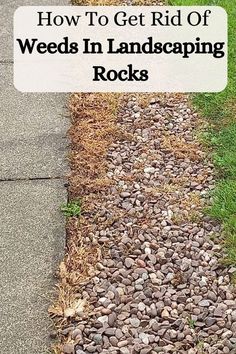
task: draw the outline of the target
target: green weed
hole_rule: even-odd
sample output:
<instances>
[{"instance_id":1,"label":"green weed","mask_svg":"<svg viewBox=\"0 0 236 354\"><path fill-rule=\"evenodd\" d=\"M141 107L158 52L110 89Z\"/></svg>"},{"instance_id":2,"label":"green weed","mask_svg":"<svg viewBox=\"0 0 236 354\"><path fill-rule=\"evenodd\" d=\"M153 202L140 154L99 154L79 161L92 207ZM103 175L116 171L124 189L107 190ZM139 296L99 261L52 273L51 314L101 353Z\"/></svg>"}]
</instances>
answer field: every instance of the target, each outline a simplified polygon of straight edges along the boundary
<instances>
[{"instance_id":1,"label":"green weed","mask_svg":"<svg viewBox=\"0 0 236 354\"><path fill-rule=\"evenodd\" d=\"M204 354L204 343L201 339L197 344L197 346L196 346L199 352L199 354Z\"/></svg>"},{"instance_id":2,"label":"green weed","mask_svg":"<svg viewBox=\"0 0 236 354\"><path fill-rule=\"evenodd\" d=\"M61 210L64 215L68 217L79 217L81 213L81 205L80 201L72 201L68 203L61 206Z\"/></svg>"},{"instance_id":3,"label":"green weed","mask_svg":"<svg viewBox=\"0 0 236 354\"><path fill-rule=\"evenodd\" d=\"M190 329L194 329L195 327L195 325L196 321L191 318L188 318L188 324L190 328Z\"/></svg>"}]
</instances>

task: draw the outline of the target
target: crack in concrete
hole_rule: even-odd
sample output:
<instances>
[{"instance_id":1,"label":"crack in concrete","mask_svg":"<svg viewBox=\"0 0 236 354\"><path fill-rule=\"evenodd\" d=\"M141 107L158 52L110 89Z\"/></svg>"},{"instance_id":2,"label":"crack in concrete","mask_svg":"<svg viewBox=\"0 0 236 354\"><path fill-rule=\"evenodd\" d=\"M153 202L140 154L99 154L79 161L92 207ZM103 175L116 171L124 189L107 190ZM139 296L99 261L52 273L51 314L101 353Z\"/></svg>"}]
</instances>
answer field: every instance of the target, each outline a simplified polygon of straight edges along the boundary
<instances>
[{"instance_id":1,"label":"crack in concrete","mask_svg":"<svg viewBox=\"0 0 236 354\"><path fill-rule=\"evenodd\" d=\"M37 181L48 180L58 180L62 179L62 180L66 178L66 176L57 176L53 177L36 177L20 178L12 178L0 179L0 183L3 182L10 182L27 181L35 181L39 180Z\"/></svg>"}]
</instances>

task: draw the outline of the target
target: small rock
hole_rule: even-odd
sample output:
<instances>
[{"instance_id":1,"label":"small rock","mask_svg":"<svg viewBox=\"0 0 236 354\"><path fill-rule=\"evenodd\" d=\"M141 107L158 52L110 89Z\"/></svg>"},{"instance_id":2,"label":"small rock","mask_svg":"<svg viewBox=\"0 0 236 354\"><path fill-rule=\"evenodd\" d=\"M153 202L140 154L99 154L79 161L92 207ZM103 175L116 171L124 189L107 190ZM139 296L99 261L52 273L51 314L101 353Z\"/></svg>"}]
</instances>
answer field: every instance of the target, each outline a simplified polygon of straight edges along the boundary
<instances>
[{"instance_id":1,"label":"small rock","mask_svg":"<svg viewBox=\"0 0 236 354\"><path fill-rule=\"evenodd\" d=\"M137 265L140 267L145 268L146 267L146 263L141 259L138 259L137 261Z\"/></svg>"},{"instance_id":2,"label":"small rock","mask_svg":"<svg viewBox=\"0 0 236 354\"><path fill-rule=\"evenodd\" d=\"M76 339L74 338L78 337L82 335L82 331L80 329L76 328L77 329L74 329L71 335L72 339Z\"/></svg>"},{"instance_id":3,"label":"small rock","mask_svg":"<svg viewBox=\"0 0 236 354\"><path fill-rule=\"evenodd\" d=\"M118 343L118 339L114 336L113 336L109 338L110 344L111 342L111 345L116 347Z\"/></svg>"},{"instance_id":4,"label":"small rock","mask_svg":"<svg viewBox=\"0 0 236 354\"><path fill-rule=\"evenodd\" d=\"M141 339L144 344L148 345L149 343L149 335L147 333L143 333L143 332L139 334L139 338Z\"/></svg>"},{"instance_id":5,"label":"small rock","mask_svg":"<svg viewBox=\"0 0 236 354\"><path fill-rule=\"evenodd\" d=\"M133 327L138 328L140 324L140 320L137 318L130 318L130 323Z\"/></svg>"},{"instance_id":6,"label":"small rock","mask_svg":"<svg viewBox=\"0 0 236 354\"><path fill-rule=\"evenodd\" d=\"M83 350L79 349L76 349L76 354L86 354Z\"/></svg>"},{"instance_id":7,"label":"small rock","mask_svg":"<svg viewBox=\"0 0 236 354\"><path fill-rule=\"evenodd\" d=\"M106 315L102 316L101 316L96 319L103 324L108 322L108 316Z\"/></svg>"},{"instance_id":8,"label":"small rock","mask_svg":"<svg viewBox=\"0 0 236 354\"><path fill-rule=\"evenodd\" d=\"M118 340L122 338L124 335L122 331L118 328L117 330L116 328L115 335Z\"/></svg>"},{"instance_id":9,"label":"small rock","mask_svg":"<svg viewBox=\"0 0 236 354\"><path fill-rule=\"evenodd\" d=\"M235 322L236 322L236 310L234 310L231 315L232 317L232 321Z\"/></svg>"},{"instance_id":10,"label":"small rock","mask_svg":"<svg viewBox=\"0 0 236 354\"><path fill-rule=\"evenodd\" d=\"M217 297L215 293L211 291L210 290L207 294L207 297L214 302L218 301L217 300Z\"/></svg>"},{"instance_id":11,"label":"small rock","mask_svg":"<svg viewBox=\"0 0 236 354\"><path fill-rule=\"evenodd\" d=\"M68 344L65 344L63 348L63 352L66 354L74 354L74 345L72 344L66 343Z\"/></svg>"},{"instance_id":12,"label":"small rock","mask_svg":"<svg viewBox=\"0 0 236 354\"><path fill-rule=\"evenodd\" d=\"M120 195L122 198L126 198L130 196L130 193L128 192L121 192Z\"/></svg>"},{"instance_id":13,"label":"small rock","mask_svg":"<svg viewBox=\"0 0 236 354\"><path fill-rule=\"evenodd\" d=\"M216 323L216 319L211 317L207 317L205 321L206 325L209 327Z\"/></svg>"},{"instance_id":14,"label":"small rock","mask_svg":"<svg viewBox=\"0 0 236 354\"><path fill-rule=\"evenodd\" d=\"M50 338L52 339L56 339L58 334L57 335L57 331L51 331L50 334Z\"/></svg>"},{"instance_id":15,"label":"small rock","mask_svg":"<svg viewBox=\"0 0 236 354\"><path fill-rule=\"evenodd\" d=\"M115 334L116 329L114 328L107 328L104 333L108 336L114 336Z\"/></svg>"},{"instance_id":16,"label":"small rock","mask_svg":"<svg viewBox=\"0 0 236 354\"><path fill-rule=\"evenodd\" d=\"M162 318L166 318L166 319L170 317L170 316L169 312L165 309L161 312L161 316Z\"/></svg>"},{"instance_id":17,"label":"small rock","mask_svg":"<svg viewBox=\"0 0 236 354\"><path fill-rule=\"evenodd\" d=\"M125 262L124 262L126 267L129 268L131 268L133 266L134 262L135 261L131 258L127 257L125 260Z\"/></svg>"},{"instance_id":18,"label":"small rock","mask_svg":"<svg viewBox=\"0 0 236 354\"><path fill-rule=\"evenodd\" d=\"M199 306L205 307L209 307L210 305L210 304L209 300L202 300L199 302Z\"/></svg>"},{"instance_id":19,"label":"small rock","mask_svg":"<svg viewBox=\"0 0 236 354\"><path fill-rule=\"evenodd\" d=\"M141 348L140 354L147 354L152 352L152 347L150 346L148 346L146 347L142 349Z\"/></svg>"},{"instance_id":20,"label":"small rock","mask_svg":"<svg viewBox=\"0 0 236 354\"><path fill-rule=\"evenodd\" d=\"M142 312L143 311L144 311L146 307L144 303L140 302L138 305L138 310Z\"/></svg>"},{"instance_id":21,"label":"small rock","mask_svg":"<svg viewBox=\"0 0 236 354\"><path fill-rule=\"evenodd\" d=\"M223 304L219 304L215 310L214 312L214 316L219 317L224 317L225 315L225 311L227 310L227 306L226 305L222 303Z\"/></svg>"},{"instance_id":22,"label":"small rock","mask_svg":"<svg viewBox=\"0 0 236 354\"><path fill-rule=\"evenodd\" d=\"M113 327L116 321L116 316L115 312L112 312L108 317L108 323L110 327Z\"/></svg>"},{"instance_id":23,"label":"small rock","mask_svg":"<svg viewBox=\"0 0 236 354\"><path fill-rule=\"evenodd\" d=\"M126 347L127 347L128 343L128 341L127 340L123 340L119 342L118 341L118 346L119 348Z\"/></svg>"},{"instance_id":24,"label":"small rock","mask_svg":"<svg viewBox=\"0 0 236 354\"><path fill-rule=\"evenodd\" d=\"M103 343L102 335L100 334L95 334L93 338L93 342L94 341L96 345L99 345Z\"/></svg>"},{"instance_id":25,"label":"small rock","mask_svg":"<svg viewBox=\"0 0 236 354\"><path fill-rule=\"evenodd\" d=\"M86 351L90 353L92 353L96 352L96 347L92 345L88 345L90 346L86 347Z\"/></svg>"},{"instance_id":26,"label":"small rock","mask_svg":"<svg viewBox=\"0 0 236 354\"><path fill-rule=\"evenodd\" d=\"M148 167L144 168L144 173L151 174L153 174L155 172L155 168L153 167Z\"/></svg>"}]
</instances>

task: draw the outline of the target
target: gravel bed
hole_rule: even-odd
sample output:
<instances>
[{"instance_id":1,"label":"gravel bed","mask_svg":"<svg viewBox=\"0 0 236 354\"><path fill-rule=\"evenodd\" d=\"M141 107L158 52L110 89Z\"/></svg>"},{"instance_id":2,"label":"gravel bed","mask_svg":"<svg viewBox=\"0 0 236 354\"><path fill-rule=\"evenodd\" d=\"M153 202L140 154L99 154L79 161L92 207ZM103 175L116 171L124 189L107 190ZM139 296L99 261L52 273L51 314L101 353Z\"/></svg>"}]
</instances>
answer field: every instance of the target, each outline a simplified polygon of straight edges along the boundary
<instances>
[{"instance_id":1,"label":"gravel bed","mask_svg":"<svg viewBox=\"0 0 236 354\"><path fill-rule=\"evenodd\" d=\"M103 257L97 265L96 273L88 283L82 285L79 296L89 304L88 314L80 313L62 333L69 341L64 347L64 353L70 354L105 353L113 354L198 353L236 353L236 312L235 291L230 282L230 276L236 269L224 267L221 262L222 254L220 234L220 226L203 214L203 209L209 201L209 192L214 186L212 166L196 138L199 124L199 118L188 105L187 97L182 95L165 95L149 98L149 103L144 104L147 97L140 95L126 96L123 107L119 114L119 128L128 133L126 140L117 141L109 148L107 176L113 181L98 210L95 230L84 242L98 242L102 250Z\"/></svg>"}]
</instances>

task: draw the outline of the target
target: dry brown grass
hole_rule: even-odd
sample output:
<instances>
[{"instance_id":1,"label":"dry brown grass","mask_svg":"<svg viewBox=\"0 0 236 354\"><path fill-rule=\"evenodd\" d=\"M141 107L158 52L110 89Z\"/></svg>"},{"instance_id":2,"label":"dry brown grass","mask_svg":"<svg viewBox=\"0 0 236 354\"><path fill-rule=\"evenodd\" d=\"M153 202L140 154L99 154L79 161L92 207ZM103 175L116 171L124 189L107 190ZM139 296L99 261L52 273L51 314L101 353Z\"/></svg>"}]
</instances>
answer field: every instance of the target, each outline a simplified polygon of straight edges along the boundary
<instances>
[{"instance_id":1,"label":"dry brown grass","mask_svg":"<svg viewBox=\"0 0 236 354\"><path fill-rule=\"evenodd\" d=\"M167 151L174 154L174 156L178 159L183 159L188 158L192 161L197 161L202 160L203 156L202 150L201 152L196 141L190 142L186 142L184 138L181 138L175 135L171 135L167 133L166 134L162 136L162 144L161 142L162 148L163 148Z\"/></svg>"},{"instance_id":2,"label":"dry brown grass","mask_svg":"<svg viewBox=\"0 0 236 354\"><path fill-rule=\"evenodd\" d=\"M70 308L74 309L78 305L78 301L82 301L80 289L90 278L96 274L96 266L101 258L103 251L101 247L93 236L95 231L97 214L102 203L102 194L110 184L109 180L106 176L107 169L106 164L106 157L109 146L115 139L123 137L117 126L116 121L120 95L114 94L88 94L73 94L70 99L69 107L71 112L72 125L69 133L71 141L71 150L70 159L72 172L69 181L69 195L71 200L78 199L82 199L82 214L79 219L76 217L70 217L67 221L67 251L63 261L60 266L59 275L58 295L56 300L53 305L49 308L49 312L54 319L59 335L60 343L53 348L55 354L61 353L61 346L64 341L64 337L59 334L62 327L70 323L70 318L66 318L66 310ZM83 316L89 316L89 303L86 302L83 309Z\"/></svg>"},{"instance_id":3,"label":"dry brown grass","mask_svg":"<svg viewBox=\"0 0 236 354\"><path fill-rule=\"evenodd\" d=\"M114 5L115 6L124 5L125 3L125 1L115 0L72 0L72 4L74 5L81 6L110 6ZM137 6L148 6L163 5L165 1L155 0L132 0L132 5Z\"/></svg>"},{"instance_id":4,"label":"dry brown grass","mask_svg":"<svg viewBox=\"0 0 236 354\"><path fill-rule=\"evenodd\" d=\"M147 108L150 104L150 101L153 99L157 99L158 96L158 100L162 98L160 97L163 97L163 94L151 93L141 93L136 96L138 100L138 103L142 109L143 109Z\"/></svg>"},{"instance_id":5,"label":"dry brown grass","mask_svg":"<svg viewBox=\"0 0 236 354\"><path fill-rule=\"evenodd\" d=\"M177 204L180 208L178 213L174 213L173 217L172 218L173 222L177 225L188 222L198 222L200 218L201 214L200 212L202 209L204 205L204 201L201 197L200 193L194 191L181 196L181 201L177 200Z\"/></svg>"},{"instance_id":6,"label":"dry brown grass","mask_svg":"<svg viewBox=\"0 0 236 354\"><path fill-rule=\"evenodd\" d=\"M101 191L109 185L109 181L106 177L106 164L105 159L109 145L111 144L115 136L119 136L120 132L115 123L116 117L116 111L119 99L119 95L115 94L75 94L71 96L70 105L70 109L72 116L72 126L69 133L71 140L71 164L72 174L70 180L70 197L74 199L83 196Z\"/></svg>"},{"instance_id":7,"label":"dry brown grass","mask_svg":"<svg viewBox=\"0 0 236 354\"><path fill-rule=\"evenodd\" d=\"M133 0L132 3L132 5L141 6L151 6L160 5L160 6L164 4L165 1L155 0Z\"/></svg>"},{"instance_id":8,"label":"dry brown grass","mask_svg":"<svg viewBox=\"0 0 236 354\"><path fill-rule=\"evenodd\" d=\"M179 188L179 185L172 183L163 183L163 184L157 187L153 188L149 188L147 191L147 193L153 195L151 196L155 196L161 194L172 194L177 192Z\"/></svg>"},{"instance_id":9,"label":"dry brown grass","mask_svg":"<svg viewBox=\"0 0 236 354\"><path fill-rule=\"evenodd\" d=\"M123 5L124 3L123 1L113 0L72 0L72 4L74 5L81 6L110 6L114 5L118 6L119 5Z\"/></svg>"}]
</instances>

